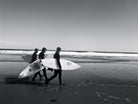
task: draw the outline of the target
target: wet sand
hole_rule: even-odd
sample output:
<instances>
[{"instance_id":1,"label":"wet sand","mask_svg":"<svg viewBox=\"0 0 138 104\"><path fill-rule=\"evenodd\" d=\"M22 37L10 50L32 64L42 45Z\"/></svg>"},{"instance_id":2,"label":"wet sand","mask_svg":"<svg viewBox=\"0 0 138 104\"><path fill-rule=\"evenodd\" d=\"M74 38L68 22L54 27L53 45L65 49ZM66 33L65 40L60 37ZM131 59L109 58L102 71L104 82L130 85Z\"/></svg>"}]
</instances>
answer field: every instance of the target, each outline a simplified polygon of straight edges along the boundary
<instances>
[{"instance_id":1,"label":"wet sand","mask_svg":"<svg viewBox=\"0 0 138 104\"><path fill-rule=\"evenodd\" d=\"M58 80L57 78L52 81L51 82L47 87L44 82L45 82L44 77L40 82L39 77L34 84L31 80L32 76L31 75L29 79L23 79L21 80L17 79L18 74L25 68L28 64L22 61L8 61L8 59L5 61L1 61L0 64L0 102L3 104L137 104L138 102L137 95L138 97L138 64L131 62L127 62L123 63L119 62L109 63L94 62L88 63L78 63L82 66L80 69L71 71L63 71L63 81L65 85L58 85ZM50 77L53 73L49 71L47 71L48 77Z\"/></svg>"}]
</instances>

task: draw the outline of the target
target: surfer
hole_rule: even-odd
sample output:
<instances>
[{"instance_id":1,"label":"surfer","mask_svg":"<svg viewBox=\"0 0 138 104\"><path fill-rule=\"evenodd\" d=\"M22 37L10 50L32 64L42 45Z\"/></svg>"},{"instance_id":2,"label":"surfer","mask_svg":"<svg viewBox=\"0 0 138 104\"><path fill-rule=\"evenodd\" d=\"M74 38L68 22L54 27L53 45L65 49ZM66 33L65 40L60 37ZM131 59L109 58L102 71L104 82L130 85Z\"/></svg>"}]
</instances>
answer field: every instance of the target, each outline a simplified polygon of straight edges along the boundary
<instances>
[{"instance_id":1,"label":"surfer","mask_svg":"<svg viewBox=\"0 0 138 104\"><path fill-rule=\"evenodd\" d=\"M60 61L60 54L61 48L59 47L57 47L57 49L54 55L54 57L56 60L57 64L59 68L58 70L54 70L54 75L49 78L46 82L46 84L47 84L58 75L59 75L59 85L62 85L62 77L61 79L62 75L62 70L60 69L62 69Z\"/></svg>"},{"instance_id":2,"label":"surfer","mask_svg":"<svg viewBox=\"0 0 138 104\"><path fill-rule=\"evenodd\" d=\"M31 63L32 63L38 59L38 58L37 54L39 50L40 49L36 48L34 50L34 54L33 52L32 57ZM42 76L40 72L38 73L40 78L40 80Z\"/></svg>"},{"instance_id":3,"label":"surfer","mask_svg":"<svg viewBox=\"0 0 138 104\"><path fill-rule=\"evenodd\" d=\"M45 58L46 57L45 54L45 52L48 50L44 47L43 46L41 53L40 51L39 58L40 60ZM47 81L47 77L46 70L45 67L43 70L42 68L43 74L44 76L46 81ZM41 75L40 73L40 71L36 73L33 78L32 80L33 82L38 74ZM43 76L41 76L41 77L42 77Z\"/></svg>"},{"instance_id":4,"label":"surfer","mask_svg":"<svg viewBox=\"0 0 138 104\"><path fill-rule=\"evenodd\" d=\"M35 48L34 51L33 55L32 53L32 58L31 63L32 63L38 59L37 52L38 54L38 48Z\"/></svg>"}]
</instances>

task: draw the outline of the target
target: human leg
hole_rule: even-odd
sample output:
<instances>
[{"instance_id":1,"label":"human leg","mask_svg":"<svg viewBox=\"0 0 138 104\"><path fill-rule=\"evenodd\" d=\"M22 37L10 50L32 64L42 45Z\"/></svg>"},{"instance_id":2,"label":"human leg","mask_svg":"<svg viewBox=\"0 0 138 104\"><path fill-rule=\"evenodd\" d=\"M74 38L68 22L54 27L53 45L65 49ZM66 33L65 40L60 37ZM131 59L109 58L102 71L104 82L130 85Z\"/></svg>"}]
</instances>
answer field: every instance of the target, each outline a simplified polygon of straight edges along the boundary
<instances>
[{"instance_id":1,"label":"human leg","mask_svg":"<svg viewBox=\"0 0 138 104\"><path fill-rule=\"evenodd\" d=\"M32 79L32 81L35 81L35 79L39 73L38 71L37 73L35 73Z\"/></svg>"},{"instance_id":2,"label":"human leg","mask_svg":"<svg viewBox=\"0 0 138 104\"><path fill-rule=\"evenodd\" d=\"M41 76L40 70L38 74L40 79L41 79L42 75Z\"/></svg>"},{"instance_id":3,"label":"human leg","mask_svg":"<svg viewBox=\"0 0 138 104\"><path fill-rule=\"evenodd\" d=\"M59 85L62 85L62 70L59 70Z\"/></svg>"},{"instance_id":4,"label":"human leg","mask_svg":"<svg viewBox=\"0 0 138 104\"><path fill-rule=\"evenodd\" d=\"M46 69L44 69L46 68L42 69L43 73L44 76L46 81L48 80L46 72Z\"/></svg>"},{"instance_id":5,"label":"human leg","mask_svg":"<svg viewBox=\"0 0 138 104\"><path fill-rule=\"evenodd\" d=\"M48 83L49 82L57 76L58 72L57 70L54 70L54 75L49 78L46 82L47 85Z\"/></svg>"}]
</instances>

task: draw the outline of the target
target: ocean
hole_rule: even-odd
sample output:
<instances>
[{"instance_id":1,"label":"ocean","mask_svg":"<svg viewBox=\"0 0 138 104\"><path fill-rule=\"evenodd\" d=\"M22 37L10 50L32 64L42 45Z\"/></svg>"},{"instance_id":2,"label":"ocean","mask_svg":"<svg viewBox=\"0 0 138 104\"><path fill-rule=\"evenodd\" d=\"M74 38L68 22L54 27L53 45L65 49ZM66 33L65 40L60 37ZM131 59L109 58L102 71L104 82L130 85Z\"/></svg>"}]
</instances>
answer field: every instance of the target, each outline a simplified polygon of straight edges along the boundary
<instances>
[{"instance_id":1,"label":"ocean","mask_svg":"<svg viewBox=\"0 0 138 104\"><path fill-rule=\"evenodd\" d=\"M95 51L62 51L61 54L61 58L68 59L74 61L78 63L84 63L88 62L86 63L101 62L132 62L132 61L134 62L138 62L138 53L126 52L111 52ZM25 55L31 56L31 55L33 52L33 50L18 50L14 49L12 50L1 49L0 52L0 61L22 61L20 62L25 61L21 58L24 54ZM55 51L47 51L46 53L46 57L50 58L54 56L53 55Z\"/></svg>"}]
</instances>

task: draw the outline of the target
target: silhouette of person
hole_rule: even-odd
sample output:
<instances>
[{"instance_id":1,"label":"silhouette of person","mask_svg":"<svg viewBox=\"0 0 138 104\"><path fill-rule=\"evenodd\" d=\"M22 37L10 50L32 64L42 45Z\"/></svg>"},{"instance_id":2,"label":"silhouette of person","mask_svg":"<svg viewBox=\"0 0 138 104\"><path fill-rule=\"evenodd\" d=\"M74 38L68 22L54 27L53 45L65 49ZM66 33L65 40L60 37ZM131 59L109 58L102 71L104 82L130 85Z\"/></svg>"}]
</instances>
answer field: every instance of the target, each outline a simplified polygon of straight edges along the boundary
<instances>
[{"instance_id":1,"label":"silhouette of person","mask_svg":"<svg viewBox=\"0 0 138 104\"><path fill-rule=\"evenodd\" d=\"M32 53L32 58L31 63L37 60L38 58L37 54L38 52L38 48L35 48L34 51L33 55Z\"/></svg>"},{"instance_id":2,"label":"silhouette of person","mask_svg":"<svg viewBox=\"0 0 138 104\"><path fill-rule=\"evenodd\" d=\"M38 58L37 54L39 50L40 49L36 48L34 50L34 54L33 52L32 57L31 63L32 63L38 59ZM39 73L38 73L41 80L42 75Z\"/></svg>"},{"instance_id":3,"label":"silhouette of person","mask_svg":"<svg viewBox=\"0 0 138 104\"><path fill-rule=\"evenodd\" d=\"M41 53L40 51L39 58L40 60L45 58L46 57L45 54L45 52L48 50L44 47L43 46ZM42 68L43 74L44 76L46 81L47 81L47 77L46 70L45 67L43 70ZM37 75L41 73L39 72L41 71L37 72L34 76L32 80L34 81Z\"/></svg>"},{"instance_id":4,"label":"silhouette of person","mask_svg":"<svg viewBox=\"0 0 138 104\"><path fill-rule=\"evenodd\" d=\"M58 64L59 69L55 70L54 71L54 75L49 78L46 82L46 84L47 84L58 75L59 75L59 85L62 85L62 69L60 61L60 54L61 48L59 47L57 47L57 49L54 55L54 57L56 60L57 66Z\"/></svg>"}]
</instances>

